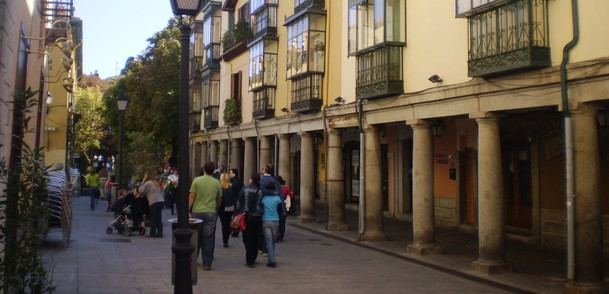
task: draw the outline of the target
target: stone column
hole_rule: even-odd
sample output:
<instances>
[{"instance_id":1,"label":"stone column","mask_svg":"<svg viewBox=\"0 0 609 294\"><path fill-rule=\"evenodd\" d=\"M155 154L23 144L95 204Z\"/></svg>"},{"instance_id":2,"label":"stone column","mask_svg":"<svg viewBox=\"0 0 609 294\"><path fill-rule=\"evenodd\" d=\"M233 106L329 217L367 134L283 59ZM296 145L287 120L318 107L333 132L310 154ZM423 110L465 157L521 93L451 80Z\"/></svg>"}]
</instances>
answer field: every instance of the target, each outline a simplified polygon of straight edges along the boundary
<instances>
[{"instance_id":1,"label":"stone column","mask_svg":"<svg viewBox=\"0 0 609 294\"><path fill-rule=\"evenodd\" d=\"M230 159L229 168L234 168L238 169L240 174L244 171L241 170L241 165L242 161L241 156L241 139L233 139L231 143L231 154Z\"/></svg>"},{"instance_id":2,"label":"stone column","mask_svg":"<svg viewBox=\"0 0 609 294\"><path fill-rule=\"evenodd\" d=\"M278 175L282 177L286 181L286 185L290 186L291 181L290 180L290 137L287 133L279 136L279 154L278 171Z\"/></svg>"},{"instance_id":3,"label":"stone column","mask_svg":"<svg viewBox=\"0 0 609 294\"><path fill-rule=\"evenodd\" d=\"M383 221L383 207L381 179L380 142L377 127L369 124L364 130L365 134L365 179L366 183L365 188L365 201L366 205L365 218L365 229L359 239L363 241L379 241L386 240L386 236L384 232Z\"/></svg>"},{"instance_id":4,"label":"stone column","mask_svg":"<svg viewBox=\"0 0 609 294\"><path fill-rule=\"evenodd\" d=\"M413 241L407 248L408 252L420 255L441 253L440 248L435 245L434 188L433 155L433 138L430 124L423 121L417 121L411 124L413 131L413 209L412 213L413 235Z\"/></svg>"},{"instance_id":5,"label":"stone column","mask_svg":"<svg viewBox=\"0 0 609 294\"><path fill-rule=\"evenodd\" d=\"M341 136L339 131L335 129L330 129L327 134L328 142L328 148L327 155L328 165L326 169L327 173L328 217L328 221L327 230L339 231L346 230L349 229L345 222L345 206L344 179Z\"/></svg>"},{"instance_id":6,"label":"stone column","mask_svg":"<svg viewBox=\"0 0 609 294\"><path fill-rule=\"evenodd\" d=\"M228 150L228 140L221 140L219 146L219 151L218 166L224 166L224 169L225 171L228 164L227 160Z\"/></svg>"},{"instance_id":7,"label":"stone column","mask_svg":"<svg viewBox=\"0 0 609 294\"><path fill-rule=\"evenodd\" d=\"M244 152L244 158L243 179L243 183L246 184L248 183L250 177L256 173L257 173L256 168L256 160L257 156L255 146L257 142L257 139L252 137L248 137L244 138L245 145Z\"/></svg>"},{"instance_id":8,"label":"stone column","mask_svg":"<svg viewBox=\"0 0 609 294\"><path fill-rule=\"evenodd\" d=\"M303 223L315 221L315 209L314 186L314 170L313 172L314 162L313 139L311 134L306 132L300 133L301 141L301 156L300 160L301 164L300 183L300 219Z\"/></svg>"},{"instance_id":9,"label":"stone column","mask_svg":"<svg viewBox=\"0 0 609 294\"><path fill-rule=\"evenodd\" d=\"M210 161L217 165L218 163L218 142L216 141L211 141L210 144L210 148L209 153L210 151L210 157L209 161Z\"/></svg>"},{"instance_id":10,"label":"stone column","mask_svg":"<svg viewBox=\"0 0 609 294\"><path fill-rule=\"evenodd\" d=\"M572 111L573 137L574 149L575 209L575 269L573 282L568 287L568 292L575 293L603 293L603 243L600 184L600 164L598 135L596 115L598 109L589 105L583 104L576 110Z\"/></svg>"},{"instance_id":11,"label":"stone column","mask_svg":"<svg viewBox=\"0 0 609 294\"><path fill-rule=\"evenodd\" d=\"M505 260L504 230L505 220L505 200L503 187L502 166L502 161L500 141L500 135L498 123L498 118L490 116L475 119L478 125L478 222L479 248L479 258L471 264L475 270L488 274L510 270Z\"/></svg>"},{"instance_id":12,"label":"stone column","mask_svg":"<svg viewBox=\"0 0 609 294\"><path fill-rule=\"evenodd\" d=\"M260 149L260 165L259 169L261 170L268 164L272 164L273 162L273 151L271 147L271 138L268 136L261 136Z\"/></svg>"}]
</instances>

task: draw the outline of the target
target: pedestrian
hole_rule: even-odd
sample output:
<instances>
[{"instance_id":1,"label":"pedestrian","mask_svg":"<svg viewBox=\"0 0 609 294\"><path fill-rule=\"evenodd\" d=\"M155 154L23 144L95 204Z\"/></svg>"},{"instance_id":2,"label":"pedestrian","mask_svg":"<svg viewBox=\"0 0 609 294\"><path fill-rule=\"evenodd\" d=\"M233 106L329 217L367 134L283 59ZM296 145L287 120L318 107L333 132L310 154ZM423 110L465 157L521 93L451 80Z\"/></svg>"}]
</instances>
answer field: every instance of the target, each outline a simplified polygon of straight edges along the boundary
<instances>
[{"instance_id":1,"label":"pedestrian","mask_svg":"<svg viewBox=\"0 0 609 294\"><path fill-rule=\"evenodd\" d=\"M179 177L177 169L173 169L171 173L168 177L167 179L165 191L166 199L166 207L170 209L171 213L171 215L174 215L175 200L176 198L177 189L179 182Z\"/></svg>"},{"instance_id":2,"label":"pedestrian","mask_svg":"<svg viewBox=\"0 0 609 294\"><path fill-rule=\"evenodd\" d=\"M238 169L234 168L232 168L229 173L230 177L231 184L231 188L234 192L238 199L239 192L242 190L243 185L239 178L239 173ZM232 235L235 238L239 236L239 230L233 230Z\"/></svg>"},{"instance_id":3,"label":"pedestrian","mask_svg":"<svg viewBox=\"0 0 609 294\"><path fill-rule=\"evenodd\" d=\"M107 201L107 207L106 211L108 212L111 210L112 194L112 187L116 180L115 179L115 175L110 175L110 176L104 184L105 197Z\"/></svg>"},{"instance_id":4,"label":"pedestrian","mask_svg":"<svg viewBox=\"0 0 609 294\"><path fill-rule=\"evenodd\" d=\"M164 204L163 197L163 193L160 187L159 178L155 171L151 171L144 175L143 184L138 189L139 192L146 197L149 206L150 228L149 237L163 238L162 210Z\"/></svg>"},{"instance_id":5,"label":"pedestrian","mask_svg":"<svg viewBox=\"0 0 609 294\"><path fill-rule=\"evenodd\" d=\"M214 169L214 162L207 162L204 167L204 175L194 179L190 187L189 200L189 207L192 212L192 217L200 220L203 222L199 230L199 246L202 257L203 269L207 271L211 269L214 255L215 237L217 210L222 201L222 189L219 181L212 176Z\"/></svg>"},{"instance_id":6,"label":"pedestrian","mask_svg":"<svg viewBox=\"0 0 609 294\"><path fill-rule=\"evenodd\" d=\"M270 182L266 185L264 195L261 202L263 206L262 225L268 257L267 262L267 266L272 268L276 267L276 259L275 242L277 237L278 225L280 219L279 215L283 214L284 207L279 192L278 186L274 182Z\"/></svg>"},{"instance_id":7,"label":"pedestrian","mask_svg":"<svg viewBox=\"0 0 609 294\"><path fill-rule=\"evenodd\" d=\"M291 190L286 184L286 182L283 177L279 176L277 179L280 185L280 193L285 209L279 216L280 217L278 231L277 242L282 242L285 236L286 222L291 206L293 196L293 192Z\"/></svg>"},{"instance_id":8,"label":"pedestrian","mask_svg":"<svg viewBox=\"0 0 609 294\"><path fill-rule=\"evenodd\" d=\"M96 202L99 197L100 187L100 182L99 175L95 172L93 167L89 167L87 171L89 171L88 172L85 178L86 184L89 189L90 193L90 208L93 212L95 210L95 206Z\"/></svg>"},{"instance_id":9,"label":"pedestrian","mask_svg":"<svg viewBox=\"0 0 609 294\"><path fill-rule=\"evenodd\" d=\"M222 236L223 244L224 248L228 248L228 243L230 236L231 232L231 228L230 223L233 215L235 211L235 206L238 196L239 190L235 190L232 186L230 175L229 173L223 173L220 177L220 182L222 189L222 202L218 210L218 214L220 219L222 230Z\"/></svg>"},{"instance_id":10,"label":"pedestrian","mask_svg":"<svg viewBox=\"0 0 609 294\"><path fill-rule=\"evenodd\" d=\"M245 213L246 223L245 231L242 234L242 239L245 247L246 255L246 265L251 268L255 267L255 263L257 258L259 245L259 235L261 235L262 227L262 209L261 205L262 193L259 188L260 176L256 174L251 177L248 185L243 187L240 192L237 203L237 213Z\"/></svg>"}]
</instances>

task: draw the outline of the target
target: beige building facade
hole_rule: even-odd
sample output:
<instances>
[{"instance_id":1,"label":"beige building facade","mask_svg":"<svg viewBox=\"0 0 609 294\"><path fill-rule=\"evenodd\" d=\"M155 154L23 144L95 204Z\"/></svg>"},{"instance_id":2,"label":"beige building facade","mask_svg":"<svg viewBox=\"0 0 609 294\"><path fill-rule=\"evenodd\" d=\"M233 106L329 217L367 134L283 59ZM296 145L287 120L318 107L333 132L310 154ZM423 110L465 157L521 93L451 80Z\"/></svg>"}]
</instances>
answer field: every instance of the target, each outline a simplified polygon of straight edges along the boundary
<instances>
[{"instance_id":1,"label":"beige building facade","mask_svg":"<svg viewBox=\"0 0 609 294\"><path fill-rule=\"evenodd\" d=\"M542 247L572 252L569 290L599 290L603 283L602 256L608 251L609 189L600 184L609 176L609 117L606 109L609 98L609 30L601 11L609 11L609 3L602 1L491 0L487 1L453 0L430 1L368 0L317 1L229 0L209 2L215 16L220 15L222 51L217 58L219 65L219 95L200 104L218 108L217 119L200 109L201 121L216 121L192 130L193 171L209 160L240 170L245 180L269 163L299 195L301 221L327 219L328 230L347 230L344 217L347 209L359 210L359 229L361 240L385 240L383 217L412 220L413 242L407 247L411 254L433 254L443 251L435 243L436 226L477 233L479 254L471 267L487 274L510 270L505 255L506 238L513 238Z\"/></svg>"}]
</instances>

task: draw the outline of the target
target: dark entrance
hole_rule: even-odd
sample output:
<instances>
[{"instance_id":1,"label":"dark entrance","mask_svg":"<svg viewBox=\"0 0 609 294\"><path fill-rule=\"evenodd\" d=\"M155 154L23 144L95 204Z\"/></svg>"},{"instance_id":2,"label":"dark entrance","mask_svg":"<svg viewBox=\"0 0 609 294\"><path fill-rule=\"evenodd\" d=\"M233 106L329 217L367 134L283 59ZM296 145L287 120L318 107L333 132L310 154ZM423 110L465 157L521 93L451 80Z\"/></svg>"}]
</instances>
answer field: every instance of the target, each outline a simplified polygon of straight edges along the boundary
<instances>
[{"instance_id":1,"label":"dark entrance","mask_svg":"<svg viewBox=\"0 0 609 294\"><path fill-rule=\"evenodd\" d=\"M389 188L388 161L388 144L381 144L381 151L381 185L383 204L383 211L388 211L389 209L388 205L389 195L388 186Z\"/></svg>"},{"instance_id":2,"label":"dark entrance","mask_svg":"<svg viewBox=\"0 0 609 294\"><path fill-rule=\"evenodd\" d=\"M528 144L520 145L508 145L504 153L504 186L507 208L507 225L518 228L526 229L530 229L532 225L532 186L530 149Z\"/></svg>"},{"instance_id":3,"label":"dark entrance","mask_svg":"<svg viewBox=\"0 0 609 294\"><path fill-rule=\"evenodd\" d=\"M459 184L460 206L460 222L463 224L475 224L477 219L477 200L475 190L476 192L477 165L476 151L467 147L465 150L459 151Z\"/></svg>"}]
</instances>

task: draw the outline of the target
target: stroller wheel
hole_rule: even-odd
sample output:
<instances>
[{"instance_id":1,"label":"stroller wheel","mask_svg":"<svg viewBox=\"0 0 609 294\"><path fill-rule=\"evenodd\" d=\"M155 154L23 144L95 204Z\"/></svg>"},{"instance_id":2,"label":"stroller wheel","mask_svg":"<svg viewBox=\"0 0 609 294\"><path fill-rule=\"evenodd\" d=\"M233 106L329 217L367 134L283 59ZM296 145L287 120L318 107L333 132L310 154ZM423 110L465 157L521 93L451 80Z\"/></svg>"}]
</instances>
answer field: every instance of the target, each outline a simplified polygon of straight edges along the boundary
<instances>
[{"instance_id":1,"label":"stroller wheel","mask_svg":"<svg viewBox=\"0 0 609 294\"><path fill-rule=\"evenodd\" d=\"M113 228L111 227L107 227L106 232L108 234L112 234L113 232Z\"/></svg>"},{"instance_id":2,"label":"stroller wheel","mask_svg":"<svg viewBox=\"0 0 609 294\"><path fill-rule=\"evenodd\" d=\"M140 236L141 235L145 235L146 231L145 228L140 228L139 231Z\"/></svg>"}]
</instances>

